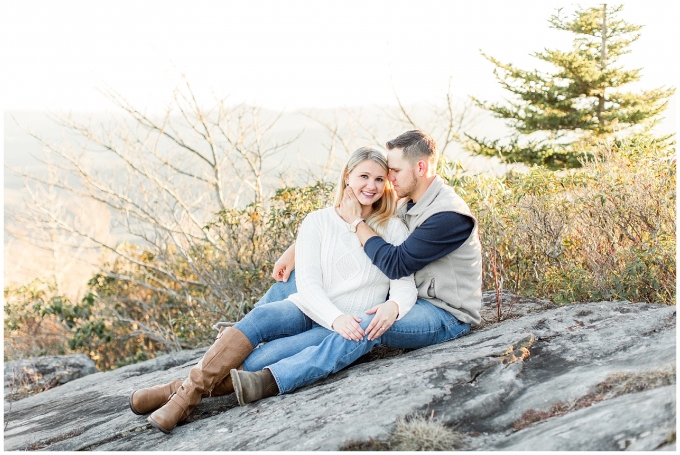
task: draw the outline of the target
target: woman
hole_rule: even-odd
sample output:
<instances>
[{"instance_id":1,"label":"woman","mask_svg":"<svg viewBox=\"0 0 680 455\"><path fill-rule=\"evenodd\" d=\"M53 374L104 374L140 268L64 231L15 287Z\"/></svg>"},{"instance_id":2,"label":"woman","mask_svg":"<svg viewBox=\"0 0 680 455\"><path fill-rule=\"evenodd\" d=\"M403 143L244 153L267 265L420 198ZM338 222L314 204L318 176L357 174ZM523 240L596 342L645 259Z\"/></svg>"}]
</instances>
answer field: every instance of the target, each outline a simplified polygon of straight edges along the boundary
<instances>
[{"instance_id":1,"label":"woman","mask_svg":"<svg viewBox=\"0 0 680 455\"><path fill-rule=\"evenodd\" d=\"M409 235L406 228L395 216L396 196L387 178L388 169L385 155L371 148L360 148L351 155L341 175L336 195L336 206L316 211L308 215L300 226L296 243L297 284L298 292L281 301L258 306L232 327L223 331L184 381L136 391L130 396L130 408L138 414L154 411L147 419L153 426L168 434L181 420L185 419L204 397L220 395L233 391L231 370L240 367L248 371L259 371L248 380L259 388L258 399L279 393L275 377L264 367L319 343L334 331L347 339L359 341L364 335L359 314L380 305L389 317L385 330L398 318L402 318L415 304L417 293L412 276L390 281L365 255L354 231L359 223L365 222L390 243L399 244ZM362 206L361 217L350 224L345 223L336 211L347 186L353 190ZM384 300L389 290L389 300ZM267 343L256 349L260 343Z\"/></svg>"}]
</instances>

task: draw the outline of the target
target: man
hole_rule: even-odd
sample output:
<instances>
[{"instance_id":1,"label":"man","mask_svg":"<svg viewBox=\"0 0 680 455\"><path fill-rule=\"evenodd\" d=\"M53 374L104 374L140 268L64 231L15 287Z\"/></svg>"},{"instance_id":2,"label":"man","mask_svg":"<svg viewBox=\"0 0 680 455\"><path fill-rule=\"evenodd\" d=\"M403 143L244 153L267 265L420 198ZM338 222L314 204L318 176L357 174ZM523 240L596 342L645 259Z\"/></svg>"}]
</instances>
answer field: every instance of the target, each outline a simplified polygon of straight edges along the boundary
<instances>
[{"instance_id":1,"label":"man","mask_svg":"<svg viewBox=\"0 0 680 455\"><path fill-rule=\"evenodd\" d=\"M277 362L266 369L256 372L231 371L237 397L241 405L278 393L286 393L313 382L347 366L378 344L399 348L418 348L451 340L469 333L471 325L480 323L482 270L481 246L479 241L477 223L468 206L443 179L436 175L436 166L439 156L435 141L420 130L412 130L387 142L389 178L402 201L397 213L409 229L410 235L401 245L395 246L386 242L364 223L360 216L360 206L352 190L348 188L340 207L340 214L356 234L372 262L392 280L414 273L418 296L417 304L398 322L398 308L383 305L367 311L370 316L362 319L354 329L362 340L356 341L335 333L325 338L321 344L307 348L300 353ZM294 268L294 245L275 263L274 276L279 282L268 293L262 302L284 299L296 289L288 279ZM332 352L338 360L332 365L315 363L315 359L326 358Z\"/></svg>"}]
</instances>

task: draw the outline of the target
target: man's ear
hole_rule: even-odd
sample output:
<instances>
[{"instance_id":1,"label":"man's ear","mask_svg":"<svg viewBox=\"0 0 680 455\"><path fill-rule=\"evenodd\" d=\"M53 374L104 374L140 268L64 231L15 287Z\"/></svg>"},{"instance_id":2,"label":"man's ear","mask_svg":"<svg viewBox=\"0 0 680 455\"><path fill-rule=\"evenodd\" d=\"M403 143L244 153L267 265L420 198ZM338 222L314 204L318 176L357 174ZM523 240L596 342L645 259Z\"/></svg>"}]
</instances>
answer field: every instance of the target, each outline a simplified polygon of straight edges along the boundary
<instances>
[{"instance_id":1,"label":"man's ear","mask_svg":"<svg viewBox=\"0 0 680 455\"><path fill-rule=\"evenodd\" d=\"M418 166L418 172L421 177L426 175L429 167L429 163L425 160L419 160L417 164Z\"/></svg>"}]
</instances>

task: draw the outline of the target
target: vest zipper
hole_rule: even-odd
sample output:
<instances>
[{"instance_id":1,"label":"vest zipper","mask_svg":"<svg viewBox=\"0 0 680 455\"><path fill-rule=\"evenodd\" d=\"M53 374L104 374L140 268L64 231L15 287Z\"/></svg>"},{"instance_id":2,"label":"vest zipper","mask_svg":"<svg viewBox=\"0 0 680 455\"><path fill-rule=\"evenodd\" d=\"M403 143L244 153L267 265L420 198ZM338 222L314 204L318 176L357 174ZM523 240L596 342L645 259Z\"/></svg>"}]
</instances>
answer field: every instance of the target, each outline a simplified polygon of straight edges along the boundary
<instances>
[{"instance_id":1,"label":"vest zipper","mask_svg":"<svg viewBox=\"0 0 680 455\"><path fill-rule=\"evenodd\" d=\"M430 297L434 298L436 297L435 290L435 278L432 278L429 286L427 291L427 295Z\"/></svg>"}]
</instances>

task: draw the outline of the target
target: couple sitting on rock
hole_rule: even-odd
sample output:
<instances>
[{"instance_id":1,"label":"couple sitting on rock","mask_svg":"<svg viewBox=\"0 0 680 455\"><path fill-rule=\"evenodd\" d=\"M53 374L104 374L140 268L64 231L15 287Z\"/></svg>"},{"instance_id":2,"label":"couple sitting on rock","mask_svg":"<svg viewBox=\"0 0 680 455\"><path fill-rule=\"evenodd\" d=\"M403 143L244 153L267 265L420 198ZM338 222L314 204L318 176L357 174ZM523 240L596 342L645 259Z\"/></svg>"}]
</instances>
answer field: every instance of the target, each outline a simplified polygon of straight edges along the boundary
<instances>
[{"instance_id":1,"label":"couple sitting on rock","mask_svg":"<svg viewBox=\"0 0 680 455\"><path fill-rule=\"evenodd\" d=\"M276 263L273 274L277 281L253 310L232 327L222 328L215 341L185 380L134 391L130 397L130 407L137 415L152 412L147 421L167 434L205 398L235 392L240 406L278 394L283 394L312 383L344 368L379 344L397 348L419 348L451 340L469 333L471 325L480 323L482 267L477 223L465 202L435 172L438 156L435 140L416 129L387 142L387 156L371 148L360 148L351 155L340 177L334 206L311 213L302 221L296 241Z\"/></svg>"}]
</instances>

